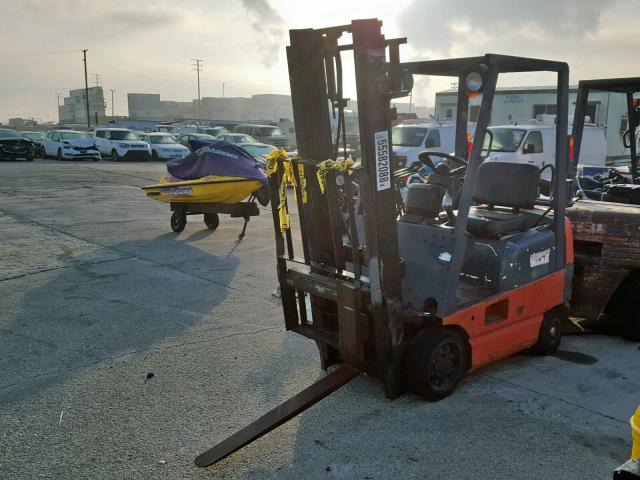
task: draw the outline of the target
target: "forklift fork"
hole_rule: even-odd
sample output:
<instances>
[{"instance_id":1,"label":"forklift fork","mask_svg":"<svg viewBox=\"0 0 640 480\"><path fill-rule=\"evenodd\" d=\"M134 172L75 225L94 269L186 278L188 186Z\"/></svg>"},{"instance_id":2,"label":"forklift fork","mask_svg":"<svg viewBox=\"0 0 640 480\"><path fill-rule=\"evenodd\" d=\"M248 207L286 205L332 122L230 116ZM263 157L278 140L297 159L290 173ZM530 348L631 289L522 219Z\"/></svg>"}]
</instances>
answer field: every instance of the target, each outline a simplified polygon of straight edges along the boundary
<instances>
[{"instance_id":1,"label":"forklift fork","mask_svg":"<svg viewBox=\"0 0 640 480\"><path fill-rule=\"evenodd\" d=\"M338 389L359 375L360 371L348 365L342 365L335 370L253 422L247 426L195 458L195 464L199 467L208 467L264 435L301 413Z\"/></svg>"}]
</instances>

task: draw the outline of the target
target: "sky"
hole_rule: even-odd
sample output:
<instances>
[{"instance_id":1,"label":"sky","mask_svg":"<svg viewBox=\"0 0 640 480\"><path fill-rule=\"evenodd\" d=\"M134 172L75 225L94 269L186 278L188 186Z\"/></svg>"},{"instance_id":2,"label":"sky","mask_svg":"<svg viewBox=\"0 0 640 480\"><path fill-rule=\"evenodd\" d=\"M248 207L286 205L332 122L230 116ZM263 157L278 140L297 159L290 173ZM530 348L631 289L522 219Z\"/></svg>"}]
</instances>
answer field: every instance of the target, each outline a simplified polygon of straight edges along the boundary
<instances>
[{"instance_id":1,"label":"sky","mask_svg":"<svg viewBox=\"0 0 640 480\"><path fill-rule=\"evenodd\" d=\"M159 93L164 100L188 101L197 97L196 76L192 59L202 59L201 96L223 96L235 96L289 92L285 49L290 28L322 27L347 23L352 19L377 17L383 21L383 31L387 37L408 36L408 44L401 47L401 60L408 61L480 55L487 52L520 55L566 61L570 64L572 84L580 79L640 75L634 62L638 47L636 16L631 13L640 11L640 0L393 0L324 0L317 2L282 0L109 0L3 0L0 21L0 122L12 117L35 118L42 121L57 120L57 95L66 96L69 89L85 86L81 50L87 49L89 85L101 84L111 113L111 89L114 89L114 114L127 115L126 93ZM434 106L434 92L450 87L450 79L417 79L412 100L419 106ZM554 79L547 74L517 74L504 79L503 86L550 85ZM352 77L346 76L346 95L355 97ZM352 64L345 58L345 69Z\"/></svg>"}]
</instances>

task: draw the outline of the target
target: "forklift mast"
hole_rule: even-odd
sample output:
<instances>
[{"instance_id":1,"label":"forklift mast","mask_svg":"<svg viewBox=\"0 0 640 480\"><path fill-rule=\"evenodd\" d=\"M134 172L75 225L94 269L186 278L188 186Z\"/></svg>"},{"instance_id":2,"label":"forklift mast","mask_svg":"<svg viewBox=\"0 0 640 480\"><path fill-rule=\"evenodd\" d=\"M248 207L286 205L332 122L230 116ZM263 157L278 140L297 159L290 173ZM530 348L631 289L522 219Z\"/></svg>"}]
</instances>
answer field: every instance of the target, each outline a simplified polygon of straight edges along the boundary
<instances>
[{"instance_id":1,"label":"forklift mast","mask_svg":"<svg viewBox=\"0 0 640 480\"><path fill-rule=\"evenodd\" d=\"M626 97L628 128L623 136L625 147L630 149L631 177L632 183L637 184L640 180L638 173L638 156L636 135L640 121L640 105L636 102L640 101L633 96L640 91L640 77L600 79L579 81L572 134L574 158L571 164L570 177L576 178L585 120L585 114L590 91L595 91L624 94Z\"/></svg>"}]
</instances>

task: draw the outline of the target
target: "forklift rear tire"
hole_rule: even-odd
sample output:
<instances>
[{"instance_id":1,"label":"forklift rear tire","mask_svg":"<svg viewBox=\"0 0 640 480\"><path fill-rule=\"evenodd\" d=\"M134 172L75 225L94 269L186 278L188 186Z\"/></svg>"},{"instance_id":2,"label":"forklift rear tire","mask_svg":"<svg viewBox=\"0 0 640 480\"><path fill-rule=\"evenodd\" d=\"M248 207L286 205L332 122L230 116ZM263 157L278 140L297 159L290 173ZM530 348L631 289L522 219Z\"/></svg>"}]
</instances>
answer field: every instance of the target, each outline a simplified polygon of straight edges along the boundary
<instances>
[{"instance_id":1,"label":"forklift rear tire","mask_svg":"<svg viewBox=\"0 0 640 480\"><path fill-rule=\"evenodd\" d=\"M415 392L423 398L430 401L436 401L447 397L453 392L462 379L466 370L468 349L464 340L456 331L441 328L436 329L426 329L417 334L409 344L405 358L405 375L408 386Z\"/></svg>"},{"instance_id":2,"label":"forklift rear tire","mask_svg":"<svg viewBox=\"0 0 640 480\"><path fill-rule=\"evenodd\" d=\"M216 230L219 225L219 218L218 214L214 213L205 213L204 216L204 221L207 227L211 230Z\"/></svg>"},{"instance_id":3,"label":"forklift rear tire","mask_svg":"<svg viewBox=\"0 0 640 480\"><path fill-rule=\"evenodd\" d=\"M563 325L567 315L565 307L551 309L545 313L541 326L537 342L531 348L531 352L536 355L549 355L556 352L560 344L563 331Z\"/></svg>"},{"instance_id":4,"label":"forklift rear tire","mask_svg":"<svg viewBox=\"0 0 640 480\"><path fill-rule=\"evenodd\" d=\"M187 221L186 215L182 213L173 212L171 216L170 224L173 231L177 233L181 232L185 229Z\"/></svg>"}]
</instances>

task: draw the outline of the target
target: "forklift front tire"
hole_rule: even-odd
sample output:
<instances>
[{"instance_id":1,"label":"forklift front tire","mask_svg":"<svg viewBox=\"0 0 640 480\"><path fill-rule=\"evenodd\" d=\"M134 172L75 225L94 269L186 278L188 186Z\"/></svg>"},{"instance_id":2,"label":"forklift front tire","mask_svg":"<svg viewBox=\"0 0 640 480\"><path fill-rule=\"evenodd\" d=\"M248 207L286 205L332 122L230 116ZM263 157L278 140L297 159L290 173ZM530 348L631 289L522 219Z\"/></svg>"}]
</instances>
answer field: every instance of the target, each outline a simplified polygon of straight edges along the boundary
<instances>
[{"instance_id":1,"label":"forklift front tire","mask_svg":"<svg viewBox=\"0 0 640 480\"><path fill-rule=\"evenodd\" d=\"M560 344L563 330L564 318L566 315L566 309L563 307L552 309L545 313L540 329L538 339L531 349L531 352L536 355L550 355L556 352Z\"/></svg>"},{"instance_id":2,"label":"forklift front tire","mask_svg":"<svg viewBox=\"0 0 640 480\"><path fill-rule=\"evenodd\" d=\"M421 330L408 345L405 360L405 375L408 386L425 400L436 401L447 397L453 392L463 377L467 366L467 346L461 336L455 331L442 328Z\"/></svg>"}]
</instances>

